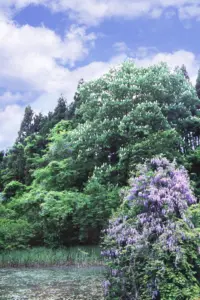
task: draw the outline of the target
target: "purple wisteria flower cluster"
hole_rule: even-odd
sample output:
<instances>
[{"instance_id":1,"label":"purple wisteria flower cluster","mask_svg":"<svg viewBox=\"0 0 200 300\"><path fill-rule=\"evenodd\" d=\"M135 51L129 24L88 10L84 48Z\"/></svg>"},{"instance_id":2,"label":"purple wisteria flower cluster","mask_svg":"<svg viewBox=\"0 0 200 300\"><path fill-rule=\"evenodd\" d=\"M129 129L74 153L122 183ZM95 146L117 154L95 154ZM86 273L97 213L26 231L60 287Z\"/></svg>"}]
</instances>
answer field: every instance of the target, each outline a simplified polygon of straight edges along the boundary
<instances>
[{"instance_id":1,"label":"purple wisteria flower cluster","mask_svg":"<svg viewBox=\"0 0 200 300\"><path fill-rule=\"evenodd\" d=\"M143 252L148 251L156 242L165 251L174 253L177 259L181 259L181 254L180 241L186 239L182 230L182 223L177 220L183 220L187 226L192 227L190 220L186 216L186 211L189 206L196 203L196 199L191 191L189 179L187 172L183 167L177 169L175 163L170 163L166 158L153 158L150 162L138 167L138 176L130 179L130 189L126 194L124 200L124 205L116 217L112 219L106 232L104 243L105 247L101 254L107 258L110 269L109 274L112 281L121 282L121 290L126 289L126 280L122 280L124 271L124 278L125 276L126 268L123 269L123 262L128 266L127 259L132 264L141 251ZM109 289L112 290L112 283L108 279L106 282L105 294L109 296ZM133 280L132 281L134 297L129 299L134 299L139 292ZM157 290L152 288L152 299L157 299ZM114 297L114 293L111 298Z\"/></svg>"}]
</instances>

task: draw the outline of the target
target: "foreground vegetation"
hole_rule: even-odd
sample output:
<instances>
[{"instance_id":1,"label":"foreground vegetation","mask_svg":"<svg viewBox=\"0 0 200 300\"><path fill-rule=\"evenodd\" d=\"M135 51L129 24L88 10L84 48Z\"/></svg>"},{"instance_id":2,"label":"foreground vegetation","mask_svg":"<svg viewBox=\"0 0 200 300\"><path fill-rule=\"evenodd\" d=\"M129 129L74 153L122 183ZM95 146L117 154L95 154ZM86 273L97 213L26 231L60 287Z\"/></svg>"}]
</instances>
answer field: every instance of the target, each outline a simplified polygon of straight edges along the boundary
<instances>
[{"instance_id":1,"label":"foreground vegetation","mask_svg":"<svg viewBox=\"0 0 200 300\"><path fill-rule=\"evenodd\" d=\"M151 160L148 164L143 165L138 168L138 177L132 178L130 189L126 192L123 205L110 223L104 242L105 249L103 253L106 258L110 268L107 274L107 280L104 284L107 298L111 300L116 299L160 299L164 300L173 299L197 299L200 295L200 257L199 253L200 241L200 207L190 188L189 179L184 168L176 168L175 164L170 162L164 158L156 158Z\"/></svg>"},{"instance_id":2,"label":"foreground vegetation","mask_svg":"<svg viewBox=\"0 0 200 300\"><path fill-rule=\"evenodd\" d=\"M54 249L38 247L30 249L20 250L4 251L0 252L0 268L6 268L10 267L14 268L19 267L17 268L30 267L45 267L58 266L56 267L63 266L61 267L68 266L74 266L78 267L82 266L99 266L103 265L103 260L101 256L99 247L91 247L87 246L87 247L80 246L80 247L65 248L59 249Z\"/></svg>"},{"instance_id":3,"label":"foreground vegetation","mask_svg":"<svg viewBox=\"0 0 200 300\"><path fill-rule=\"evenodd\" d=\"M16 142L10 150L0 155L0 257L3 264L17 265L36 264L50 265L68 263L71 259L75 263L84 260L87 256L78 250L73 253L68 250L46 250L33 247L45 247L54 248L87 245L97 245L102 239L102 230L108 228L110 234L105 235L104 243L110 270L104 285L107 299L136 299L140 300L157 299L193 299L200 297L199 252L199 224L200 208L196 201L188 203L189 199L200 199L200 72L197 81L196 90L191 84L185 68L169 69L164 63L146 68L138 68L131 62L126 62L98 79L87 83L80 82L72 104L68 106L63 98L59 99L57 107L46 116L34 114L31 107L27 107ZM172 170L175 174L181 170L185 168L183 179L187 186L174 190L169 183ZM129 178L141 184L138 194L131 199L132 203L126 206L126 199ZM153 169L146 167L154 158L158 161L164 159L169 167L169 172L162 179L162 168L157 165ZM167 241L170 245L175 238L173 234L177 235L175 239L181 253L175 253L169 249L163 249L162 241ZM169 194L159 194L160 187L174 191L173 201L169 202ZM145 171L141 174L149 179L141 182L139 163ZM139 223L144 213L152 222ZM154 196L149 201L148 194L153 185ZM175 224L173 230L167 227L167 233L163 229L170 223ZM116 224L115 216L122 218L123 222ZM165 213L156 215L158 206ZM123 238L123 230L129 237L129 241ZM141 243L132 245L128 242L135 240ZM17 249L22 249L22 259ZM123 278L123 287L118 283ZM112 225L117 225L117 233ZM151 230L152 234L143 234ZM176 166L171 164L176 159ZM118 274L119 267L123 273ZM185 238L179 236L180 231ZM134 288L139 285L141 290ZM183 204L184 210L179 209ZM191 181L190 185L187 171ZM192 215L187 217L192 210ZM153 223L155 228L150 228ZM144 265L148 266L146 271Z\"/></svg>"}]
</instances>

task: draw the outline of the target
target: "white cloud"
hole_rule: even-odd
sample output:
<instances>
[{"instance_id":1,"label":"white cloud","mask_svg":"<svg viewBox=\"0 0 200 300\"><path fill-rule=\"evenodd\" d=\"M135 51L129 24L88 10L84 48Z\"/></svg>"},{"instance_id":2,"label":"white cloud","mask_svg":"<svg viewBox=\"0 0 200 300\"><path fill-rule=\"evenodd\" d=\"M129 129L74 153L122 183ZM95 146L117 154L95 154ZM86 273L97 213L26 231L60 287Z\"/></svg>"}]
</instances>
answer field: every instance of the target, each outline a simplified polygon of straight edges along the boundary
<instances>
[{"instance_id":1,"label":"white cloud","mask_svg":"<svg viewBox=\"0 0 200 300\"><path fill-rule=\"evenodd\" d=\"M163 61L167 63L171 68L175 68L177 66L185 65L190 76L192 82L195 83L199 64L198 60L193 53L183 50L178 51L171 53L158 53L155 48L151 48L139 47L134 53L134 61L137 66L145 67L151 65L156 64ZM109 70L113 66L119 64L129 57L125 53L120 53L122 54L112 57L109 61L105 62L98 61L93 62L83 67L77 68L72 71L66 71L63 80L61 77L61 81L66 83L62 92L63 92L64 97L68 100L69 104L72 100L77 87L78 82L82 77L86 81L98 78ZM40 110L44 113L46 113L54 108L56 104L57 100L60 95L60 92L53 93L44 93L35 100L31 105L36 111L40 111Z\"/></svg>"},{"instance_id":2,"label":"white cloud","mask_svg":"<svg viewBox=\"0 0 200 300\"><path fill-rule=\"evenodd\" d=\"M157 55L158 51L156 47L149 47L141 46L139 47L133 51L131 52L131 56L136 57L134 58L140 59L148 57L153 57L156 53Z\"/></svg>"},{"instance_id":3,"label":"white cloud","mask_svg":"<svg viewBox=\"0 0 200 300\"><path fill-rule=\"evenodd\" d=\"M75 87L77 81L73 83L69 66L73 66L78 61L84 59L89 52L90 48L94 46L94 42L96 37L93 33L87 34L85 26L71 26L63 39L50 29L43 27L19 26L10 21L0 18L0 88L6 91L0 97L0 147L11 145L18 132L24 109L15 104L19 103L22 106L33 101L33 97L38 95L47 94L45 106L46 110L51 110L57 101L57 97L53 99L53 95L59 95L61 92L71 90L71 84ZM42 96L37 100L40 111L44 106Z\"/></svg>"},{"instance_id":4,"label":"white cloud","mask_svg":"<svg viewBox=\"0 0 200 300\"><path fill-rule=\"evenodd\" d=\"M125 0L77 0L1 0L0 5L0 10L8 17L12 17L13 14L19 10L29 5L43 5L49 8L54 12L63 12L76 21L76 23L80 23L90 25L96 25L104 19L113 17L134 18L145 16L153 18L157 18L161 16L165 9L170 8L176 9L180 17L184 19L189 18L199 18L200 14L200 5L199 0Z\"/></svg>"},{"instance_id":5,"label":"white cloud","mask_svg":"<svg viewBox=\"0 0 200 300\"><path fill-rule=\"evenodd\" d=\"M0 110L0 149L4 149L12 145L16 138L17 133L22 119L23 114L23 110L20 106L16 105L11 105L4 108L6 109Z\"/></svg>"},{"instance_id":6,"label":"white cloud","mask_svg":"<svg viewBox=\"0 0 200 300\"><path fill-rule=\"evenodd\" d=\"M72 101L79 79L83 78L86 80L96 79L108 71L110 67L114 66L122 62L126 59L126 55L124 54L113 57L107 62L94 62L90 64L83 67L78 68L72 71L66 71L66 74L64 74L64 78L61 78L62 84L66 79L66 84L65 89L64 96L68 96L68 101ZM8 105L3 109L0 110L0 149L4 149L12 145L16 138L24 112L24 107L18 106L20 105ZM48 112L53 110L60 95L60 92L49 93L47 92L42 94L34 101L30 103L32 107L37 113L41 111L44 113L48 113ZM4 101L11 102L20 98L20 93L12 94L6 91L0 98Z\"/></svg>"},{"instance_id":7,"label":"white cloud","mask_svg":"<svg viewBox=\"0 0 200 300\"><path fill-rule=\"evenodd\" d=\"M193 84L195 83L198 70L199 66L199 62L196 56L191 52L183 50L181 50L171 53L160 53L148 54L148 47L146 51L147 55L140 58L135 57L135 63L139 66L144 67L162 62L166 62L169 66L169 67L174 68L177 66L182 66L183 64L185 65L190 76L191 81Z\"/></svg>"},{"instance_id":8,"label":"white cloud","mask_svg":"<svg viewBox=\"0 0 200 300\"><path fill-rule=\"evenodd\" d=\"M162 13L164 8L175 6L179 11L181 18L190 18L190 16L198 17L198 1L190 0L190 6L185 5L187 1L181 0L139 0L103 0L99 1L95 0L8 0L0 0L0 87L4 88L7 92L0 96L0 107L4 107L0 112L0 148L11 145L15 138L23 115L23 108L15 104L21 101L20 96L27 100L36 111L42 111L46 113L54 108L60 93L64 94L69 102L72 100L78 81L82 78L86 80L97 78L107 71L110 67L123 61L129 55L134 55L137 66L147 66L161 61L165 61L172 67L179 65L185 64L193 82L195 82L198 65L197 59L193 53L182 50L171 53L157 53L156 48L150 48L140 47L133 53L123 41L116 43L114 48L118 54L106 62L93 62L85 66L72 70L68 67L74 66L77 61L84 59L94 45L96 37L94 33L88 34L85 26L72 26L66 33L63 39L52 30L44 27L19 26L6 18L12 18L12 13L30 4L42 4L47 6L53 11L62 11L67 13L78 22L88 25L95 25L106 18L117 17L132 18L144 15L154 18L159 17ZM33 94L40 94L33 101Z\"/></svg>"},{"instance_id":9,"label":"white cloud","mask_svg":"<svg viewBox=\"0 0 200 300\"><path fill-rule=\"evenodd\" d=\"M2 108L8 105L13 104L26 105L36 97L36 95L35 93L27 92L23 93L19 92L12 92L8 90L1 94L0 97L0 107Z\"/></svg>"},{"instance_id":10,"label":"white cloud","mask_svg":"<svg viewBox=\"0 0 200 300\"><path fill-rule=\"evenodd\" d=\"M3 105L7 104L16 103L20 100L21 100L23 96L21 95L23 94L16 92L18 93L11 93L10 91L6 91L8 92L4 92L1 96L0 94L0 105L3 104Z\"/></svg>"},{"instance_id":11,"label":"white cloud","mask_svg":"<svg viewBox=\"0 0 200 300\"><path fill-rule=\"evenodd\" d=\"M5 88L13 88L19 90L24 89L24 86L32 90L41 91L54 91L61 88L64 84L60 78L64 78L67 71L64 65L69 64L67 65L73 66L75 62L84 58L88 53L90 48L94 46L95 35L93 33L87 34L85 27L72 26L66 34L63 40L53 31L44 27L32 27L28 25L20 27L10 22L0 21L0 83Z\"/></svg>"},{"instance_id":12,"label":"white cloud","mask_svg":"<svg viewBox=\"0 0 200 300\"><path fill-rule=\"evenodd\" d=\"M187 6L180 7L179 12L179 16L180 14L181 19L187 19L196 18L198 21L200 18L200 6L198 5L185 5Z\"/></svg>"},{"instance_id":13,"label":"white cloud","mask_svg":"<svg viewBox=\"0 0 200 300\"><path fill-rule=\"evenodd\" d=\"M111 58L109 61L105 62L99 61L95 61L85 66L77 68L71 72L66 70L66 72L61 80L63 84L63 88L62 92L68 103L72 102L77 86L78 82L82 77L86 81L95 79L99 77L108 71L111 67L123 62L127 58L126 54L121 54ZM36 111L42 111L43 113L47 113L52 110L53 110L60 95L60 91L52 93L44 93L37 98L36 100L31 103L32 108Z\"/></svg>"},{"instance_id":14,"label":"white cloud","mask_svg":"<svg viewBox=\"0 0 200 300\"><path fill-rule=\"evenodd\" d=\"M141 0L100 0L102 1L96 0L84 0L86 1L78 0L59 0L55 1L51 0L47 0L46 5L51 9L56 12L58 11L67 12L71 18L77 21L82 23L91 25L95 25L102 21L104 18L118 17L133 18L141 16L147 14L152 15L154 18L156 13L158 15L159 5L152 5L153 1ZM158 0L154 0L157 4L158 4Z\"/></svg>"},{"instance_id":15,"label":"white cloud","mask_svg":"<svg viewBox=\"0 0 200 300\"><path fill-rule=\"evenodd\" d=\"M106 18L117 17L131 18L135 18L146 15L147 17L157 18L161 16L163 11L167 8L176 8L181 18L193 18L191 17L199 18L200 14L200 5L199 0L127 0L80 0L5 0L7 1L2 0L0 4L0 9L10 15L16 11L25 7L31 4L36 5L44 5L52 10L52 11L57 12L59 11L67 13L67 15L76 20L76 22L93 25L97 24Z\"/></svg>"},{"instance_id":16,"label":"white cloud","mask_svg":"<svg viewBox=\"0 0 200 300\"><path fill-rule=\"evenodd\" d=\"M124 42L117 42L113 44L113 47L116 52L122 53L126 53L130 51L130 50L126 43Z\"/></svg>"}]
</instances>

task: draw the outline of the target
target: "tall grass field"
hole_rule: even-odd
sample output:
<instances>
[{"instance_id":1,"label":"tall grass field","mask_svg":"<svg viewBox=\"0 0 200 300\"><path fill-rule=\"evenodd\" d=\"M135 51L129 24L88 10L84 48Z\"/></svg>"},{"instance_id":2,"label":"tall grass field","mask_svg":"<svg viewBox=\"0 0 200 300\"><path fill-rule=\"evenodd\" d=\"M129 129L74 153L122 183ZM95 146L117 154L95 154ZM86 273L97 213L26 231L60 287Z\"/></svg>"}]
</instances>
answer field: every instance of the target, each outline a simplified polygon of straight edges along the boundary
<instances>
[{"instance_id":1,"label":"tall grass field","mask_svg":"<svg viewBox=\"0 0 200 300\"><path fill-rule=\"evenodd\" d=\"M34 248L23 250L18 250L6 251L0 252L0 268L15 267L38 267L61 266L68 266L72 265L79 266L103 265L103 261L100 254L100 247L83 246L78 247L72 247L68 248L52 249L41 247Z\"/></svg>"}]
</instances>

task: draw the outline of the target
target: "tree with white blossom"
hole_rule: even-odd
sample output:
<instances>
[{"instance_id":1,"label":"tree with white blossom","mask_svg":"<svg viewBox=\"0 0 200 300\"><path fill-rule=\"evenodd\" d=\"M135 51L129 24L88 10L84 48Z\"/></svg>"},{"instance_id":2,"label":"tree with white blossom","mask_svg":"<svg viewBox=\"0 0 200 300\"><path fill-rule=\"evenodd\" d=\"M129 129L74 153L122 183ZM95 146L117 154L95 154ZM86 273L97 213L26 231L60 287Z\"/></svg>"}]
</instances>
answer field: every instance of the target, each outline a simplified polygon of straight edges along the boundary
<instances>
[{"instance_id":1,"label":"tree with white blossom","mask_svg":"<svg viewBox=\"0 0 200 300\"><path fill-rule=\"evenodd\" d=\"M136 165L161 153L171 161L175 156L179 162L182 159L183 153L190 149L199 145L200 127L200 122L197 116L197 107L200 103L194 88L180 70L170 70L168 66L164 63L144 68L139 68L131 61L127 61L121 65L110 70L109 72L98 79L80 85L79 90L79 102L80 104L76 110L76 114L79 118L80 123L67 137L69 145L70 143L73 150L74 160L80 167L82 178L87 179L93 172L96 167L102 170L106 174L104 183L111 182L122 186L126 185L130 171L134 169Z\"/></svg>"}]
</instances>

